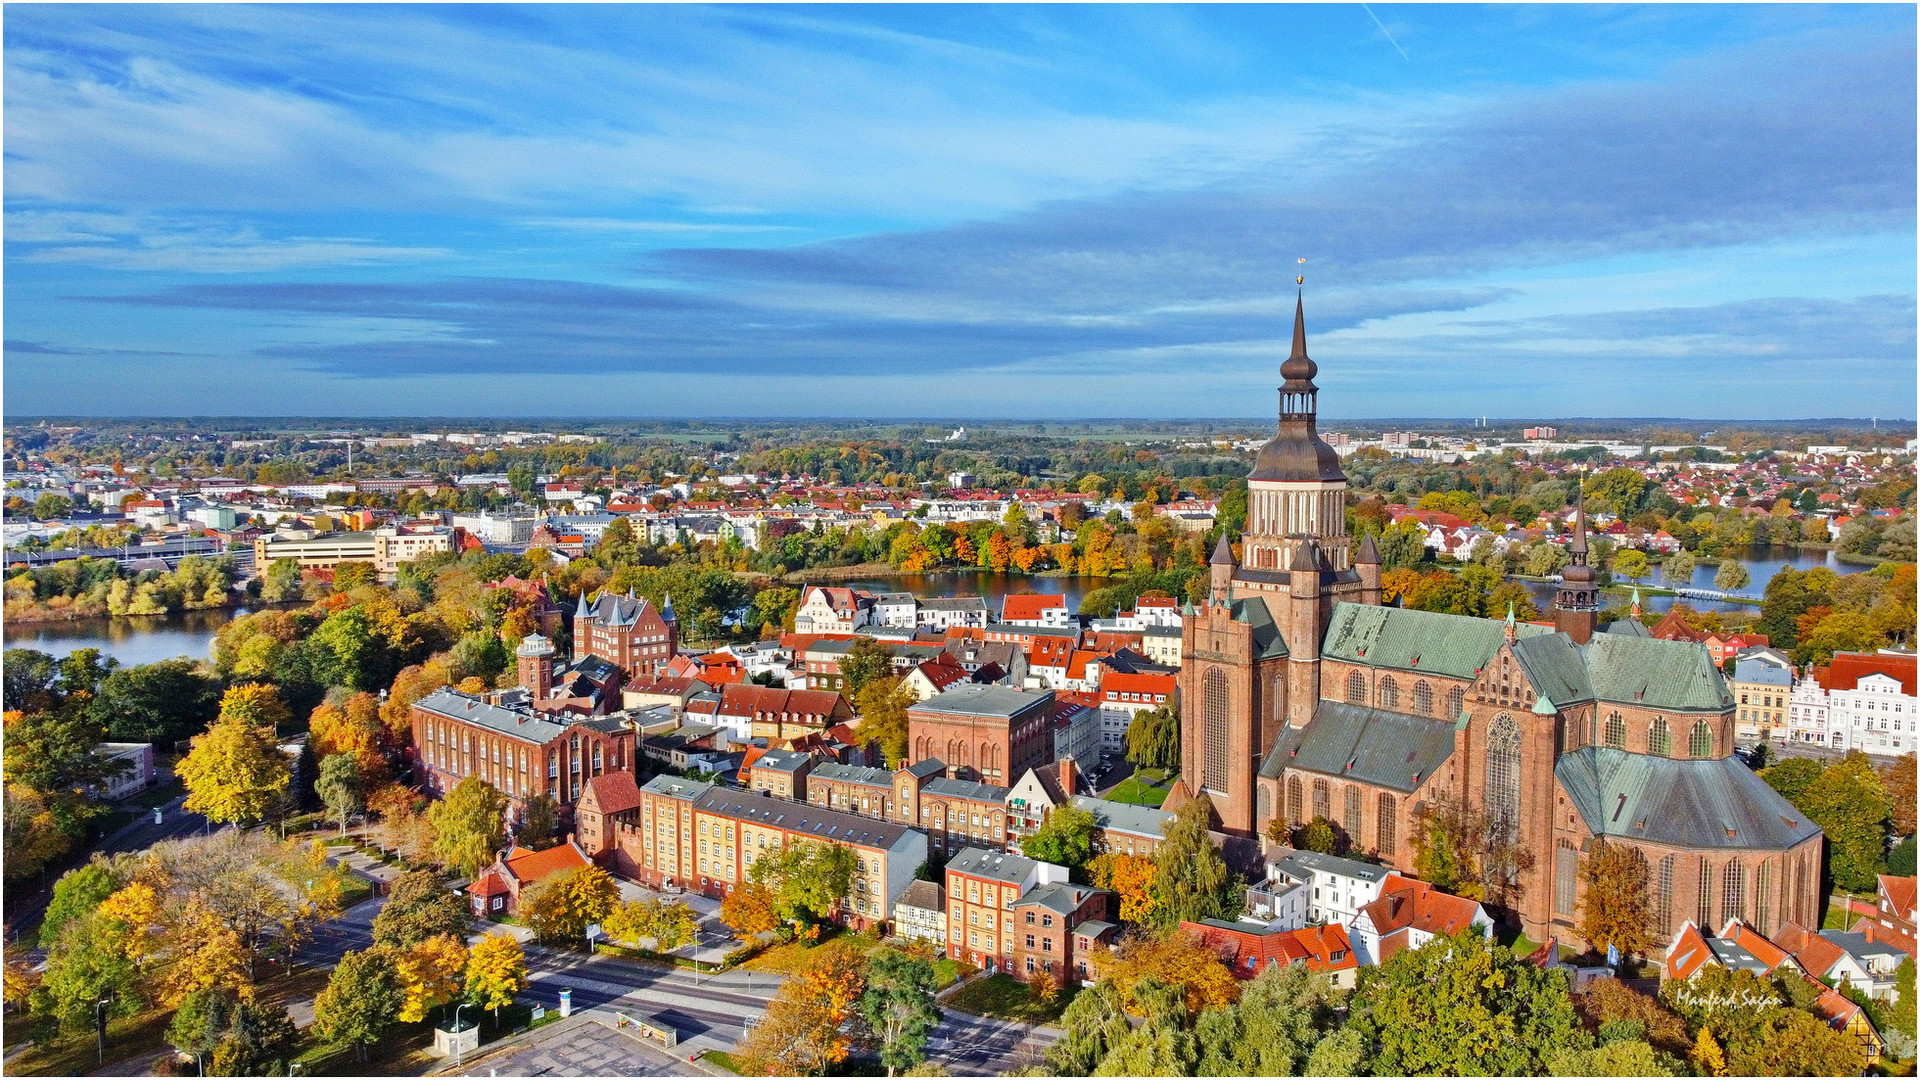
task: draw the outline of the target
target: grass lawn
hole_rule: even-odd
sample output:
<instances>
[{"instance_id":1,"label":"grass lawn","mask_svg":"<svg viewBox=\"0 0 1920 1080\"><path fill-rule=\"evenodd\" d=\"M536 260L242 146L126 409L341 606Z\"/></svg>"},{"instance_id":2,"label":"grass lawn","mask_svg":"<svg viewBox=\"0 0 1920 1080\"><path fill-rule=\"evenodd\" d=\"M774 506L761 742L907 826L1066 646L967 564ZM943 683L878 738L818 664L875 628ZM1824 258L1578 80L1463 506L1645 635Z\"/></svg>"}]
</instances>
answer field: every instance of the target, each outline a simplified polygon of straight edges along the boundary
<instances>
[{"instance_id":1,"label":"grass lawn","mask_svg":"<svg viewBox=\"0 0 1920 1080\"><path fill-rule=\"evenodd\" d=\"M1023 1023L1054 1023L1077 992L1078 988L1065 988L1049 1003L1041 1003L1029 992L1028 987L1003 973L974 981L944 1001L945 1005L967 1012Z\"/></svg>"},{"instance_id":2,"label":"grass lawn","mask_svg":"<svg viewBox=\"0 0 1920 1080\"><path fill-rule=\"evenodd\" d=\"M373 886L366 881L355 876L349 876L343 885L341 892L341 906L343 910L352 908L373 896Z\"/></svg>"},{"instance_id":3,"label":"grass lawn","mask_svg":"<svg viewBox=\"0 0 1920 1080\"><path fill-rule=\"evenodd\" d=\"M714 1065L727 1072L737 1075L741 1075L740 1067L732 1054L725 1051L715 1051L706 1052L702 1057L703 1061Z\"/></svg>"},{"instance_id":4,"label":"grass lawn","mask_svg":"<svg viewBox=\"0 0 1920 1080\"><path fill-rule=\"evenodd\" d=\"M949 958L943 958L935 961L933 965L937 989L943 990L953 985L966 975L976 970L969 964Z\"/></svg>"},{"instance_id":5,"label":"grass lawn","mask_svg":"<svg viewBox=\"0 0 1920 1080\"><path fill-rule=\"evenodd\" d=\"M1163 804L1169 793L1171 782L1156 784L1146 782L1137 774L1127 778L1104 797L1111 801L1156 807Z\"/></svg>"},{"instance_id":6,"label":"grass lawn","mask_svg":"<svg viewBox=\"0 0 1920 1080\"><path fill-rule=\"evenodd\" d=\"M176 779L163 784L159 784L132 795L121 801L119 805L128 808L144 808L149 810L163 805L184 793L184 785Z\"/></svg>"},{"instance_id":7,"label":"grass lawn","mask_svg":"<svg viewBox=\"0 0 1920 1080\"><path fill-rule=\"evenodd\" d=\"M818 959L821 950L835 950L852 949L864 954L879 946L879 939L871 933L852 934L843 932L827 936L828 931L824 930L822 941L811 943L801 940L773 947L742 964L745 969L791 975L811 966Z\"/></svg>"},{"instance_id":8,"label":"grass lawn","mask_svg":"<svg viewBox=\"0 0 1920 1080\"><path fill-rule=\"evenodd\" d=\"M301 1076L387 1076L420 1075L441 1061L428 1052L432 1044L432 1025L425 1022L396 1025L387 1035L367 1049L367 1060L361 1062L350 1044L329 1044L313 1046L296 1058Z\"/></svg>"},{"instance_id":9,"label":"grass lawn","mask_svg":"<svg viewBox=\"0 0 1920 1080\"><path fill-rule=\"evenodd\" d=\"M26 1038L34 1038L36 1043L7 1064L6 1071L9 1075L75 1076L89 1074L100 1067L92 1030L48 1044L39 1041L43 1033L51 1035L54 1025L36 1018L23 1020L10 1020L8 1024L8 1042ZM104 1050L104 1062L112 1063L166 1048L164 1034L173 1010L156 1009L129 1017L109 1021Z\"/></svg>"}]
</instances>

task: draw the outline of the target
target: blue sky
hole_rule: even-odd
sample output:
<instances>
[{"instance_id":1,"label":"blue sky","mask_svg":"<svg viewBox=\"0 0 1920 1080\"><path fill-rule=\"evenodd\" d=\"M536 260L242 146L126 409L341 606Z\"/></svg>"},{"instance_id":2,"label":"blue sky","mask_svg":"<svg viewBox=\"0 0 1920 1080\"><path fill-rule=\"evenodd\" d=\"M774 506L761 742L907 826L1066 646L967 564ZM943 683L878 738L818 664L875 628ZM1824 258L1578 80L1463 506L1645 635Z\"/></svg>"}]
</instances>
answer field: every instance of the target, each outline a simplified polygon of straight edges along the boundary
<instances>
[{"instance_id":1,"label":"blue sky","mask_svg":"<svg viewBox=\"0 0 1920 1080\"><path fill-rule=\"evenodd\" d=\"M1915 10L1912 6L1372 7L1274 7L112 6L11 4L5 33L5 406L7 413L754 416L1265 416L1288 344L1296 259L1306 257L1309 336L1329 416L1913 416L1916 391Z\"/></svg>"}]
</instances>

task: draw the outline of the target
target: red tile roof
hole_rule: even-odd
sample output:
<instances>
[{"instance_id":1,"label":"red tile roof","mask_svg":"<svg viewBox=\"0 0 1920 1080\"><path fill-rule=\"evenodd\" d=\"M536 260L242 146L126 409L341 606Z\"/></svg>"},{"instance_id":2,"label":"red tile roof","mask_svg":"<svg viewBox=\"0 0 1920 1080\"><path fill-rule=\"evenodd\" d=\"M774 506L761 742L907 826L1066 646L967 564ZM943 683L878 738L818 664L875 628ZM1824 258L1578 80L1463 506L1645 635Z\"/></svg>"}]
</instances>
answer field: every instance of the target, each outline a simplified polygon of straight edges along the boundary
<instances>
[{"instance_id":1,"label":"red tile roof","mask_svg":"<svg viewBox=\"0 0 1920 1080\"><path fill-rule=\"evenodd\" d=\"M1688 980L1715 958L1699 928L1688 922L1670 945L1663 963L1663 980Z\"/></svg>"},{"instance_id":2,"label":"red tile roof","mask_svg":"<svg viewBox=\"0 0 1920 1080\"><path fill-rule=\"evenodd\" d=\"M1383 937L1404 929L1416 929L1436 935L1455 934L1471 925L1479 907L1474 901L1442 892L1426 882L1390 874L1382 883L1380 897L1361 909L1369 915L1377 932Z\"/></svg>"},{"instance_id":3,"label":"red tile roof","mask_svg":"<svg viewBox=\"0 0 1920 1080\"><path fill-rule=\"evenodd\" d=\"M1220 925L1215 922L1182 922L1180 929L1220 955L1223 962L1237 979L1251 979L1273 964L1303 963L1312 971L1331 971L1358 968L1358 962L1344 927L1337 925L1271 932L1258 929Z\"/></svg>"},{"instance_id":4,"label":"red tile roof","mask_svg":"<svg viewBox=\"0 0 1920 1080\"><path fill-rule=\"evenodd\" d=\"M1122 692L1148 695L1172 695L1177 688L1177 677L1170 674L1138 674L1110 672L1103 676L1101 687L1102 694L1111 697Z\"/></svg>"},{"instance_id":5,"label":"red tile roof","mask_svg":"<svg viewBox=\"0 0 1920 1080\"><path fill-rule=\"evenodd\" d=\"M592 778L588 783L587 787L601 813L609 815L640 806L641 798L633 773L623 770L615 770Z\"/></svg>"},{"instance_id":6,"label":"red tile roof","mask_svg":"<svg viewBox=\"0 0 1920 1080\"><path fill-rule=\"evenodd\" d=\"M1062 609L1066 607L1064 594L1010 594L1005 597L1003 604L1002 621L1041 621L1044 611L1051 609Z\"/></svg>"},{"instance_id":7,"label":"red tile roof","mask_svg":"<svg viewBox=\"0 0 1920 1080\"><path fill-rule=\"evenodd\" d=\"M969 676L966 670L955 662L946 654L941 655L923 662L918 666L919 672L928 679L936 691L941 691L956 683L966 681Z\"/></svg>"},{"instance_id":8,"label":"red tile roof","mask_svg":"<svg viewBox=\"0 0 1920 1080\"><path fill-rule=\"evenodd\" d=\"M467 891L475 896L488 897L505 894L510 891L507 885L497 872L490 870L484 873L467 887Z\"/></svg>"},{"instance_id":9,"label":"red tile roof","mask_svg":"<svg viewBox=\"0 0 1920 1080\"><path fill-rule=\"evenodd\" d=\"M1735 921L1720 935L1723 939L1732 941L1744 948L1771 971L1793 959L1787 951L1773 941L1761 935L1757 930L1741 921Z\"/></svg>"},{"instance_id":10,"label":"red tile roof","mask_svg":"<svg viewBox=\"0 0 1920 1080\"><path fill-rule=\"evenodd\" d=\"M1893 913L1901 918L1911 918L1920 899L1920 878L1912 877L1898 877L1890 875L1879 875L1879 890L1883 898L1890 903Z\"/></svg>"},{"instance_id":11,"label":"red tile roof","mask_svg":"<svg viewBox=\"0 0 1920 1080\"><path fill-rule=\"evenodd\" d=\"M1815 978L1824 978L1846 953L1840 947L1813 931L1789 921L1774 936L1774 943L1792 955L1806 973Z\"/></svg>"},{"instance_id":12,"label":"red tile roof","mask_svg":"<svg viewBox=\"0 0 1920 1080\"><path fill-rule=\"evenodd\" d=\"M1895 655L1848 653L1835 653L1830 666L1828 679L1821 682L1822 687L1830 691L1855 689L1860 679L1875 674L1883 674L1898 680L1904 695L1916 697L1916 657L1912 655Z\"/></svg>"},{"instance_id":13,"label":"red tile roof","mask_svg":"<svg viewBox=\"0 0 1920 1080\"><path fill-rule=\"evenodd\" d=\"M1704 640L1704 636L1687 624L1683 617L1677 612L1671 610L1651 629L1651 637L1658 639L1679 641L1700 642Z\"/></svg>"}]
</instances>

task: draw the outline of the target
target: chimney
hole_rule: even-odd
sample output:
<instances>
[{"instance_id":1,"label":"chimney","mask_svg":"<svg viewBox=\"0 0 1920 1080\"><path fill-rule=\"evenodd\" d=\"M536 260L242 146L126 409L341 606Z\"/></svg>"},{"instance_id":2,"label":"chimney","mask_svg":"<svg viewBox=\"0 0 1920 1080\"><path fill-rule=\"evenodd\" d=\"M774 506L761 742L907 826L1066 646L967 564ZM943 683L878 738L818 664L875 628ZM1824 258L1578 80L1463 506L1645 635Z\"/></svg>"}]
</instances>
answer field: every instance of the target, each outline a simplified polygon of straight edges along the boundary
<instances>
[{"instance_id":1,"label":"chimney","mask_svg":"<svg viewBox=\"0 0 1920 1080\"><path fill-rule=\"evenodd\" d=\"M1075 759L1069 755L1062 758L1058 764L1058 776L1060 785L1066 797L1070 798L1076 793L1078 777L1077 765Z\"/></svg>"}]
</instances>

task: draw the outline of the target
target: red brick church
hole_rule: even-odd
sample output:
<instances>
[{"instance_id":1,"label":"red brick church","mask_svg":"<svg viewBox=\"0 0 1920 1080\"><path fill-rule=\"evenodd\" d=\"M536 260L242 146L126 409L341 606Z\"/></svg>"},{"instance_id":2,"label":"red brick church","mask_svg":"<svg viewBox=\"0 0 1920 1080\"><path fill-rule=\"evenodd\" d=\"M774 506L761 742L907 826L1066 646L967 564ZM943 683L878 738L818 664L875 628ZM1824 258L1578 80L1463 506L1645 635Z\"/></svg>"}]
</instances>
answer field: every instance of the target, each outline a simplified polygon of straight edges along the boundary
<instances>
[{"instance_id":1,"label":"red brick church","mask_svg":"<svg viewBox=\"0 0 1920 1080\"><path fill-rule=\"evenodd\" d=\"M1588 560L1584 513L1577 513L1569 564L1554 602L1554 628L1381 606L1380 561L1369 536L1353 552L1346 531L1347 484L1336 452L1316 435L1317 365L1307 356L1303 305L1297 304L1291 355L1282 366L1278 434L1261 449L1249 478L1247 525L1237 558L1224 537L1212 559L1211 595L1183 617L1182 746L1187 785L1208 792L1226 832L1258 837L1277 816L1295 824L1323 816L1343 830L1355 850L1411 873L1417 815L1446 792L1484 810L1534 857L1517 875L1519 920L1529 938L1573 941L1583 862L1598 839L1629 844L1647 859L1654 916L1664 937L1685 923L1717 927L1738 916L1766 934L1789 920L1808 926L1820 917L1822 834L1733 755L1734 703L1708 650L1697 642L1656 640L1635 620L1599 626L1600 595Z\"/></svg>"}]
</instances>

